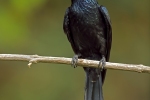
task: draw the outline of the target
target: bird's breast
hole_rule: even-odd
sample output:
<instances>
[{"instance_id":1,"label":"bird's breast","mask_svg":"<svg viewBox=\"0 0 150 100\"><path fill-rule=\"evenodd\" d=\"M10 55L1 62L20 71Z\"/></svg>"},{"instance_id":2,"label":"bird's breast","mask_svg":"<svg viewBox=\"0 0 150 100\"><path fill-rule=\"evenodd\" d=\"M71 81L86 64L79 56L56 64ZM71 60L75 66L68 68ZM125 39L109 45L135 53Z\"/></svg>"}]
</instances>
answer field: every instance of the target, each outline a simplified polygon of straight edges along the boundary
<instances>
[{"instance_id":1,"label":"bird's breast","mask_svg":"<svg viewBox=\"0 0 150 100\"><path fill-rule=\"evenodd\" d=\"M103 23L101 19L101 16L98 10L98 8L84 7L85 8L77 7L76 8L72 8L70 12L69 16L71 20L69 21L70 23L71 32L74 40L77 48L78 48L79 52L82 52L83 50L83 54L85 52L89 52L93 53L94 52L98 52L100 48L101 45L99 44L101 39L102 40L103 40L103 36L104 30ZM94 49L91 49L92 48ZM96 51L93 51L94 50Z\"/></svg>"}]
</instances>

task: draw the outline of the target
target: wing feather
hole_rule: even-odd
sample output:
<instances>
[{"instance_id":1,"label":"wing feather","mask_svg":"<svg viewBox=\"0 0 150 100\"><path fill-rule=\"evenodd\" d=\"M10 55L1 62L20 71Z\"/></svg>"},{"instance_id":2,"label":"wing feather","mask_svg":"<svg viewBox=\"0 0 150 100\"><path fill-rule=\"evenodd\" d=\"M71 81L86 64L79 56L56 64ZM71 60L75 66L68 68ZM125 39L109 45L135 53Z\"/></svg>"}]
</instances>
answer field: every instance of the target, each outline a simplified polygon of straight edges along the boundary
<instances>
[{"instance_id":1,"label":"wing feather","mask_svg":"<svg viewBox=\"0 0 150 100\"><path fill-rule=\"evenodd\" d=\"M109 59L111 47L112 39L112 29L111 22L108 11L106 8L107 7L101 6L100 5L99 10L103 17L106 25L106 32L107 30L106 37L106 50L107 48L106 53L106 61L110 60Z\"/></svg>"},{"instance_id":2,"label":"wing feather","mask_svg":"<svg viewBox=\"0 0 150 100\"><path fill-rule=\"evenodd\" d=\"M70 25L69 12L69 7L66 11L64 18L63 27L65 35L66 34L69 41L70 42L73 49L75 53L77 52L74 41L71 31Z\"/></svg>"}]
</instances>

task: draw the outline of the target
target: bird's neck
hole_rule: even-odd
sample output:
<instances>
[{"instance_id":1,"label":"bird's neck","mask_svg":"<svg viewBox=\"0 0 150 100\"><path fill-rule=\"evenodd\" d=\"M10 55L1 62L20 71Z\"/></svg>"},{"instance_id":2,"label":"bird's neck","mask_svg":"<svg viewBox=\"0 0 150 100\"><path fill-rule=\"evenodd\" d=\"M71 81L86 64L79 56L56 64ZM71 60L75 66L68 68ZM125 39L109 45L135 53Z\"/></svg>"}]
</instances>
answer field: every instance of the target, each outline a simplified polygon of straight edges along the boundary
<instances>
[{"instance_id":1,"label":"bird's neck","mask_svg":"<svg viewBox=\"0 0 150 100\"><path fill-rule=\"evenodd\" d=\"M93 3L97 3L97 0L71 0L71 2L72 4L78 2L82 2Z\"/></svg>"}]
</instances>

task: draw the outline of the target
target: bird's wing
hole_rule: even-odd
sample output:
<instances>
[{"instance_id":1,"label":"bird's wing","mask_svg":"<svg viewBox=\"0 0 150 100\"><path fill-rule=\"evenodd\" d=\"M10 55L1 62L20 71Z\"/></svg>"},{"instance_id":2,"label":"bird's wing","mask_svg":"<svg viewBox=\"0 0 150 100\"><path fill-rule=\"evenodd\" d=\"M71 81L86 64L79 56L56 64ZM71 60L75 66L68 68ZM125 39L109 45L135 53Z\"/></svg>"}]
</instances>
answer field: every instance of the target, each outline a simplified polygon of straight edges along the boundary
<instances>
[{"instance_id":1,"label":"bird's wing","mask_svg":"<svg viewBox=\"0 0 150 100\"><path fill-rule=\"evenodd\" d=\"M63 25L63 29L65 34L66 34L69 41L70 42L73 49L76 54L76 50L74 41L71 31L70 25L69 12L69 8L68 8L65 13Z\"/></svg>"},{"instance_id":2,"label":"bird's wing","mask_svg":"<svg viewBox=\"0 0 150 100\"><path fill-rule=\"evenodd\" d=\"M112 31L111 22L108 11L106 8L107 7L101 6L100 5L99 10L103 17L106 27L106 32L107 30L106 37L106 50L107 48L106 52L106 56L104 57L106 57L106 61L110 60L109 59L111 47L112 39Z\"/></svg>"},{"instance_id":3,"label":"bird's wing","mask_svg":"<svg viewBox=\"0 0 150 100\"><path fill-rule=\"evenodd\" d=\"M112 30L110 18L107 10L106 7L102 6L101 7L100 5L99 10L103 18L104 22L106 26L106 53L105 58L106 56L106 61L110 60L109 59L111 47L112 39ZM104 83L105 78L106 74L106 70L105 68L102 72L102 82Z\"/></svg>"}]
</instances>

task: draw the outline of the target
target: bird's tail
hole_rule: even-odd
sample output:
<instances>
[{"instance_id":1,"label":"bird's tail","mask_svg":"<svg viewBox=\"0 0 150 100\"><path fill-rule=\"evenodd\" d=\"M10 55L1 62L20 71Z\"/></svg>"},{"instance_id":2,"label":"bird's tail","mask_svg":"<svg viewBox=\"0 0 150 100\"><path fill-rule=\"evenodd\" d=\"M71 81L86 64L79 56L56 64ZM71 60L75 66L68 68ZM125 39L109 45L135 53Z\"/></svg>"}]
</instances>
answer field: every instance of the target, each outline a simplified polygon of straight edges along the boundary
<instances>
[{"instance_id":1,"label":"bird's tail","mask_svg":"<svg viewBox=\"0 0 150 100\"><path fill-rule=\"evenodd\" d=\"M97 74L96 76L95 72L93 73L89 73L89 71L85 70L86 74L85 90L85 93L84 100L103 100L102 85L102 79L101 74L99 75Z\"/></svg>"}]
</instances>

